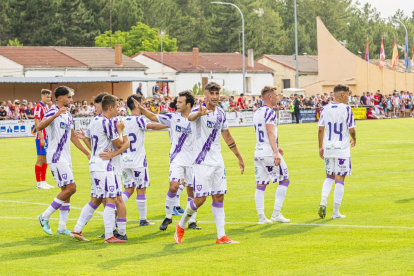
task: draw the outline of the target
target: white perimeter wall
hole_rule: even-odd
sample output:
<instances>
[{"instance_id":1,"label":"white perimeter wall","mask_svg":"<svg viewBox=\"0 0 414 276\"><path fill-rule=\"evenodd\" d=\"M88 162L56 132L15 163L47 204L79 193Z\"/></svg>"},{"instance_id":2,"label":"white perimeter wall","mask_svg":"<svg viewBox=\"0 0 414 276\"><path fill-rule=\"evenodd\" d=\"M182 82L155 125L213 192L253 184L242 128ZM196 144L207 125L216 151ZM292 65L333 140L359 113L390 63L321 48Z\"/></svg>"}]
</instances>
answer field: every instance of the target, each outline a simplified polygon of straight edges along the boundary
<instances>
[{"instance_id":1,"label":"white perimeter wall","mask_svg":"<svg viewBox=\"0 0 414 276\"><path fill-rule=\"evenodd\" d=\"M23 75L23 66L5 57L0 55L0 77L6 77L4 76L13 77L22 77Z\"/></svg>"}]
</instances>

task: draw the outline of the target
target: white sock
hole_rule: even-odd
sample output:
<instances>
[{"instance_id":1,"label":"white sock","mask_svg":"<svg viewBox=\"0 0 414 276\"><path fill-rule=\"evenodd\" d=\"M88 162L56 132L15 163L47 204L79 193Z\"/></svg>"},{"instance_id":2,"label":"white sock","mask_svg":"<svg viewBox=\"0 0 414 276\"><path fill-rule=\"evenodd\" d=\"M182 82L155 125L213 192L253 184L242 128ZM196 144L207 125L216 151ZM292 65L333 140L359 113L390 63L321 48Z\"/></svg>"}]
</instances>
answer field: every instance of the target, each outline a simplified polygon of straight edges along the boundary
<instances>
[{"instance_id":1,"label":"white sock","mask_svg":"<svg viewBox=\"0 0 414 276\"><path fill-rule=\"evenodd\" d=\"M103 216L104 223L105 229L105 239L108 239L112 237L113 235L113 226L115 223L115 204L107 203L104 209Z\"/></svg>"},{"instance_id":2,"label":"white sock","mask_svg":"<svg viewBox=\"0 0 414 276\"><path fill-rule=\"evenodd\" d=\"M333 214L338 215L339 213L339 208L341 204L344 193L344 182L342 181L335 181L334 200L334 205Z\"/></svg>"},{"instance_id":3,"label":"white sock","mask_svg":"<svg viewBox=\"0 0 414 276\"><path fill-rule=\"evenodd\" d=\"M189 224L195 222L196 222L196 218L197 212L194 212L192 216L190 218L188 222ZM187 202L193 201L193 198L188 197Z\"/></svg>"},{"instance_id":4,"label":"white sock","mask_svg":"<svg viewBox=\"0 0 414 276\"><path fill-rule=\"evenodd\" d=\"M180 184L178 190L176 194L174 206L180 206L180 197L182 190L183 192L184 186L181 184Z\"/></svg>"},{"instance_id":5,"label":"white sock","mask_svg":"<svg viewBox=\"0 0 414 276\"><path fill-rule=\"evenodd\" d=\"M169 191L167 192L166 201L165 209L166 213L166 218L172 219L172 213L176 199L176 193L172 193Z\"/></svg>"},{"instance_id":6,"label":"white sock","mask_svg":"<svg viewBox=\"0 0 414 276\"><path fill-rule=\"evenodd\" d=\"M70 210L70 203L63 203L61 207L60 208L60 214L59 225L58 230L61 230L62 231L66 229L66 225L68 218Z\"/></svg>"},{"instance_id":7,"label":"white sock","mask_svg":"<svg viewBox=\"0 0 414 276\"><path fill-rule=\"evenodd\" d=\"M333 183L334 183L335 178L333 177L327 176L323 184L322 190L321 201L320 205L327 206L327 200L331 191Z\"/></svg>"},{"instance_id":8,"label":"white sock","mask_svg":"<svg viewBox=\"0 0 414 276\"><path fill-rule=\"evenodd\" d=\"M126 204L126 203L131 195L130 196L129 192L125 191L121 194L122 196L122 198L125 204Z\"/></svg>"},{"instance_id":9,"label":"white sock","mask_svg":"<svg viewBox=\"0 0 414 276\"><path fill-rule=\"evenodd\" d=\"M121 235L126 235L126 227L127 219L125 218L121 218L119 217L115 220L117 221L118 229L118 233Z\"/></svg>"},{"instance_id":10,"label":"white sock","mask_svg":"<svg viewBox=\"0 0 414 276\"><path fill-rule=\"evenodd\" d=\"M258 184L256 189L255 196L255 201L256 207L259 217L264 216L264 197L266 186L259 186Z\"/></svg>"},{"instance_id":11,"label":"white sock","mask_svg":"<svg viewBox=\"0 0 414 276\"><path fill-rule=\"evenodd\" d=\"M283 205L284 200L285 200L287 189L289 185L290 181L288 180L289 181L280 182L276 191L275 196L275 202L274 207L273 216L276 217L280 214L280 211Z\"/></svg>"},{"instance_id":12,"label":"white sock","mask_svg":"<svg viewBox=\"0 0 414 276\"><path fill-rule=\"evenodd\" d=\"M84 206L82 210L79 218L75 227L73 231L74 232L78 233L82 231L85 225L86 225L93 215L94 211L99 207L91 202L90 202Z\"/></svg>"},{"instance_id":13,"label":"white sock","mask_svg":"<svg viewBox=\"0 0 414 276\"><path fill-rule=\"evenodd\" d=\"M64 202L56 197L51 204L42 215L42 218L45 220L49 220L50 216L58 209L60 208L60 207Z\"/></svg>"},{"instance_id":14,"label":"white sock","mask_svg":"<svg viewBox=\"0 0 414 276\"><path fill-rule=\"evenodd\" d=\"M145 194L141 195L137 194L137 196L136 200L137 206L140 216L140 220L146 220L147 218L147 211L146 200L146 196Z\"/></svg>"},{"instance_id":15,"label":"white sock","mask_svg":"<svg viewBox=\"0 0 414 276\"><path fill-rule=\"evenodd\" d=\"M213 202L212 205L212 211L216 226L217 232L217 238L219 239L225 236L225 232L224 228L225 224L225 215L223 206L223 202Z\"/></svg>"},{"instance_id":16,"label":"white sock","mask_svg":"<svg viewBox=\"0 0 414 276\"><path fill-rule=\"evenodd\" d=\"M197 211L197 207L195 205L193 199L192 201L188 201L186 208L183 215L182 215L181 219L179 223L179 226L184 229L187 223L195 212Z\"/></svg>"}]
</instances>

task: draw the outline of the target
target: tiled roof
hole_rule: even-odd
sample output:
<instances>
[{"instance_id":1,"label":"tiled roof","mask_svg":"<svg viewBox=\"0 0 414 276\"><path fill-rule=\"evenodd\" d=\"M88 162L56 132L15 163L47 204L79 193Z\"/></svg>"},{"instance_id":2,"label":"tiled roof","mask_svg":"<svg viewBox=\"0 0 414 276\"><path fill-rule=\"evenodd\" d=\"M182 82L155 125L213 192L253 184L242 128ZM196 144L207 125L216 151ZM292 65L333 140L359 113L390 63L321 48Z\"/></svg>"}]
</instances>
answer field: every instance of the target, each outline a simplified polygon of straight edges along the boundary
<instances>
[{"instance_id":1,"label":"tiled roof","mask_svg":"<svg viewBox=\"0 0 414 276\"><path fill-rule=\"evenodd\" d=\"M397 65L396 66L395 70L398 72L405 73L406 71L405 63L404 59L399 59L399 61ZM390 59L386 59L384 62L384 67L385 69L394 70L392 67L392 60ZM379 66L380 60L378 59L370 59L370 63L375 65Z\"/></svg>"},{"instance_id":2,"label":"tiled roof","mask_svg":"<svg viewBox=\"0 0 414 276\"><path fill-rule=\"evenodd\" d=\"M1 55L25 67L73 67L96 68L129 69L145 69L145 66L131 59L130 57L123 55L122 61L123 65L122 66L115 64L115 50L111 48L97 47L57 47L53 46L47 47L0 47L0 55Z\"/></svg>"},{"instance_id":3,"label":"tiled roof","mask_svg":"<svg viewBox=\"0 0 414 276\"><path fill-rule=\"evenodd\" d=\"M188 72L211 71L215 72L220 71L242 71L242 55L238 53L199 53L199 65L197 68L192 65L193 52L163 52L163 64L180 72ZM245 65L246 71L251 71L273 72L271 68L265 66L255 61L253 67L248 67L247 56L245 59ZM161 52L143 52L134 56L142 55L161 63Z\"/></svg>"},{"instance_id":4,"label":"tiled roof","mask_svg":"<svg viewBox=\"0 0 414 276\"><path fill-rule=\"evenodd\" d=\"M318 72L318 58L317 56L307 55L299 55L298 66L299 64L299 72L319 73ZM295 61L292 55L264 55L264 57L266 57L274 61L284 65L290 68L295 70L296 68L296 59Z\"/></svg>"}]
</instances>

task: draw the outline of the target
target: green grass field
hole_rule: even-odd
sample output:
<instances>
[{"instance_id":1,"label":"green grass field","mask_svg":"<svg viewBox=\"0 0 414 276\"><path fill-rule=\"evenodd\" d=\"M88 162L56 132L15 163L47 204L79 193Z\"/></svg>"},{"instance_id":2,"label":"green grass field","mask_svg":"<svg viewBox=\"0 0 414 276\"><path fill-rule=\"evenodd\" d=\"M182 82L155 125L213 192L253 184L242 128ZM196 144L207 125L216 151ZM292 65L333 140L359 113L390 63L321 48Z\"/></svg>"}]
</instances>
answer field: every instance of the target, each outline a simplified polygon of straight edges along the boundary
<instances>
[{"instance_id":1,"label":"green grass field","mask_svg":"<svg viewBox=\"0 0 414 276\"><path fill-rule=\"evenodd\" d=\"M147 133L146 142L151 184L147 194L149 220L155 221L156 226L140 227L135 200L127 201L128 215L127 231L129 239L127 244L104 244L103 240L95 238L103 232L102 216L96 213L82 233L92 242L81 243L64 236L47 236L42 230L36 218L56 196L58 190L36 190L34 178L35 146L33 138L8 139L0 140L1 157L0 162L0 181L1 185L0 202L0 275L224 275L246 274L255 275L407 275L414 273L414 218L413 214L414 194L413 180L414 140L413 120L409 118L397 120L357 121L357 145L352 151L352 176L345 179L345 193L341 211L347 217L341 220L319 219L317 212L322 184L325 177L323 163L317 154L317 124L285 125L279 126L279 143L284 150L291 181L282 211L284 216L291 219L291 224L256 225L257 217L254 200L255 186L253 160L255 141L253 128L232 128L231 131L245 160L246 170L244 175L240 175L236 159L227 147L223 146L223 154L227 171L228 192L224 204L226 215L226 234L235 240L240 241L239 245L215 245L216 231L211 212L211 199L199 210L197 215L201 231L187 230L181 245L174 244L174 228L172 224L164 233L157 229L164 216L164 206L168 183L168 153L170 145L167 131ZM73 230L81 209L89 200L90 184L87 160L78 150L72 149L73 168L78 190L72 199L72 206L68 228ZM265 213L270 218L273 208L276 185L271 185L266 191ZM51 222L53 233L57 230L59 213L54 213ZM333 190L328 201L328 217L332 214ZM55 184L49 170L47 179L50 184ZM184 193L181 199L183 208L187 203ZM173 217L176 224L179 217Z\"/></svg>"}]
</instances>

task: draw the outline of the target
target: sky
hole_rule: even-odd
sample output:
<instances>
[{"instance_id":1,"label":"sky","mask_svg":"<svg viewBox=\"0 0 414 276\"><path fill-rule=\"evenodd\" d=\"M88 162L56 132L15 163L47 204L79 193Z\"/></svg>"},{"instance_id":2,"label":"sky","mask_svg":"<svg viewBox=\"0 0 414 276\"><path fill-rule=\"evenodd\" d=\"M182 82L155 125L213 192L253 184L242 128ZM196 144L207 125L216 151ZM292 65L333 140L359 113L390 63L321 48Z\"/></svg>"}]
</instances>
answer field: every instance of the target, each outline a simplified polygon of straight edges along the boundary
<instances>
[{"instance_id":1,"label":"sky","mask_svg":"<svg viewBox=\"0 0 414 276\"><path fill-rule=\"evenodd\" d=\"M414 9L414 0L358 0L361 4L362 7L365 3L369 3L379 11L382 17L388 17L394 15L397 10L400 9L404 11L405 15L405 16L409 16L411 17L412 12ZM352 0L354 4L357 0Z\"/></svg>"}]
</instances>

